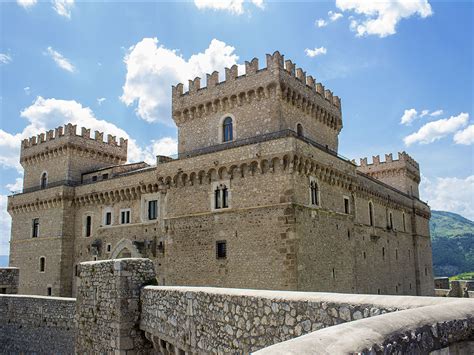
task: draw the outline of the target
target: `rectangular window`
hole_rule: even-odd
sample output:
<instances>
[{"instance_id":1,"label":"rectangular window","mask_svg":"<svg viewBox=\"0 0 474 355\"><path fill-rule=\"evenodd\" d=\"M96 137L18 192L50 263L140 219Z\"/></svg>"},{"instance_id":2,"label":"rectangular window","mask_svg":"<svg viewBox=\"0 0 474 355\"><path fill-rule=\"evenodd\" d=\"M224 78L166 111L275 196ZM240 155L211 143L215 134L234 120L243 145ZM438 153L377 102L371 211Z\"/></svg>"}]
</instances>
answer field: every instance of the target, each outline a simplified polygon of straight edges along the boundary
<instances>
[{"instance_id":1,"label":"rectangular window","mask_svg":"<svg viewBox=\"0 0 474 355\"><path fill-rule=\"evenodd\" d=\"M222 259L226 258L227 251L226 248L226 241L217 241L216 244L216 258L218 259Z\"/></svg>"},{"instance_id":2,"label":"rectangular window","mask_svg":"<svg viewBox=\"0 0 474 355\"><path fill-rule=\"evenodd\" d=\"M107 244L107 252L110 253L111 251L111 244Z\"/></svg>"},{"instance_id":3,"label":"rectangular window","mask_svg":"<svg viewBox=\"0 0 474 355\"><path fill-rule=\"evenodd\" d=\"M112 212L106 212L105 219L105 225L111 225L112 223Z\"/></svg>"},{"instance_id":4,"label":"rectangular window","mask_svg":"<svg viewBox=\"0 0 474 355\"><path fill-rule=\"evenodd\" d=\"M157 200L150 200L152 201L148 201L148 220L153 220L157 219Z\"/></svg>"},{"instance_id":5,"label":"rectangular window","mask_svg":"<svg viewBox=\"0 0 474 355\"><path fill-rule=\"evenodd\" d=\"M39 235L39 218L34 218L32 222L32 238L37 238Z\"/></svg>"},{"instance_id":6,"label":"rectangular window","mask_svg":"<svg viewBox=\"0 0 474 355\"><path fill-rule=\"evenodd\" d=\"M49 287L47 289L47 294L48 296L52 296L52 289L53 288Z\"/></svg>"},{"instance_id":7,"label":"rectangular window","mask_svg":"<svg viewBox=\"0 0 474 355\"><path fill-rule=\"evenodd\" d=\"M92 236L91 235L92 227L92 217L90 216L86 216L85 236L88 237Z\"/></svg>"},{"instance_id":8,"label":"rectangular window","mask_svg":"<svg viewBox=\"0 0 474 355\"><path fill-rule=\"evenodd\" d=\"M349 214L350 213L350 209L349 198L345 197L344 198L344 212L345 214Z\"/></svg>"},{"instance_id":9,"label":"rectangular window","mask_svg":"<svg viewBox=\"0 0 474 355\"><path fill-rule=\"evenodd\" d=\"M6 294L6 288L0 288L0 294Z\"/></svg>"},{"instance_id":10,"label":"rectangular window","mask_svg":"<svg viewBox=\"0 0 474 355\"><path fill-rule=\"evenodd\" d=\"M218 187L214 192L215 205L215 209L219 209L221 208L221 204L220 197L221 197L220 190Z\"/></svg>"},{"instance_id":11,"label":"rectangular window","mask_svg":"<svg viewBox=\"0 0 474 355\"><path fill-rule=\"evenodd\" d=\"M95 182L97 181L97 176L92 176L92 181Z\"/></svg>"},{"instance_id":12,"label":"rectangular window","mask_svg":"<svg viewBox=\"0 0 474 355\"><path fill-rule=\"evenodd\" d=\"M105 174L103 174L102 177L103 180L107 180L109 176L109 174L107 173Z\"/></svg>"},{"instance_id":13,"label":"rectangular window","mask_svg":"<svg viewBox=\"0 0 474 355\"><path fill-rule=\"evenodd\" d=\"M227 187L224 187L222 190L222 208L228 208L228 191Z\"/></svg>"},{"instance_id":14,"label":"rectangular window","mask_svg":"<svg viewBox=\"0 0 474 355\"><path fill-rule=\"evenodd\" d=\"M122 210L121 213L121 224L129 224L130 222L131 211L129 210Z\"/></svg>"}]
</instances>

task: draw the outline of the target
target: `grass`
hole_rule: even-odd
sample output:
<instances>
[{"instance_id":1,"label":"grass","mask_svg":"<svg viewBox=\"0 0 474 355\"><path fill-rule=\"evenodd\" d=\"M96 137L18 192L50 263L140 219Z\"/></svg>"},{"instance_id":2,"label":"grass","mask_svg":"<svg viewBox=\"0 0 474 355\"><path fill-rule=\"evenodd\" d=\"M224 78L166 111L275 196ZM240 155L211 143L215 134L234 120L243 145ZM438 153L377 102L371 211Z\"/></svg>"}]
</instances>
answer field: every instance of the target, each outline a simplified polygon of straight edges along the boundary
<instances>
[{"instance_id":1,"label":"grass","mask_svg":"<svg viewBox=\"0 0 474 355\"><path fill-rule=\"evenodd\" d=\"M450 277L450 280L474 280L474 272L467 272L463 273Z\"/></svg>"}]
</instances>

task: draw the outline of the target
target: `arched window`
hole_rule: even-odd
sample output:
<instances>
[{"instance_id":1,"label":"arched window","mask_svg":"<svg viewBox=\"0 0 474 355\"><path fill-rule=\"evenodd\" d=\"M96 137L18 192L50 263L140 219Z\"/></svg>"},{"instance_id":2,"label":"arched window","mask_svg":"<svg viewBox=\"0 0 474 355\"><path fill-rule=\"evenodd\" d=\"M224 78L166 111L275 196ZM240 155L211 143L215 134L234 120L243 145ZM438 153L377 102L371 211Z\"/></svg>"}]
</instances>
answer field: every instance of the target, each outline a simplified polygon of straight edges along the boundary
<instances>
[{"instance_id":1,"label":"arched window","mask_svg":"<svg viewBox=\"0 0 474 355\"><path fill-rule=\"evenodd\" d=\"M369 222L370 226L374 226L374 220L373 207L373 203L371 202L369 202L369 207L368 205L369 211Z\"/></svg>"},{"instance_id":2,"label":"arched window","mask_svg":"<svg viewBox=\"0 0 474 355\"><path fill-rule=\"evenodd\" d=\"M223 122L223 142L228 142L233 140L233 125L232 118L230 117L226 117Z\"/></svg>"},{"instance_id":3,"label":"arched window","mask_svg":"<svg viewBox=\"0 0 474 355\"><path fill-rule=\"evenodd\" d=\"M39 271L41 272L45 272L45 257L40 257L39 262L40 262L39 265Z\"/></svg>"},{"instance_id":4,"label":"arched window","mask_svg":"<svg viewBox=\"0 0 474 355\"><path fill-rule=\"evenodd\" d=\"M221 184L217 186L216 187L214 191L214 209L228 208L229 206L229 195L227 186L225 184Z\"/></svg>"},{"instance_id":5,"label":"arched window","mask_svg":"<svg viewBox=\"0 0 474 355\"><path fill-rule=\"evenodd\" d=\"M47 174L48 173L44 172L43 173L41 176L41 180L40 184L42 190L43 189L47 187Z\"/></svg>"},{"instance_id":6,"label":"arched window","mask_svg":"<svg viewBox=\"0 0 474 355\"><path fill-rule=\"evenodd\" d=\"M301 137L303 136L303 127L299 122L297 125L297 135Z\"/></svg>"},{"instance_id":7,"label":"arched window","mask_svg":"<svg viewBox=\"0 0 474 355\"><path fill-rule=\"evenodd\" d=\"M311 204L317 206L319 206L320 203L319 198L319 187L317 182L313 180L310 184L311 200Z\"/></svg>"}]
</instances>

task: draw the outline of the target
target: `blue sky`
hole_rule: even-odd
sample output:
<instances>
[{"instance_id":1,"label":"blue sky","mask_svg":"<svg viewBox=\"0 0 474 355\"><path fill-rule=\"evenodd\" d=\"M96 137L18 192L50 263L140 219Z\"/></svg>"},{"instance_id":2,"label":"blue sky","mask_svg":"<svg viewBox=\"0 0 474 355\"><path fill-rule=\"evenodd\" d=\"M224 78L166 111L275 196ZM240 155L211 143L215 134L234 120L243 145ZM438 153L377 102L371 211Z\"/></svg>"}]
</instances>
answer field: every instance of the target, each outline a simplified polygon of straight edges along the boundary
<instances>
[{"instance_id":1,"label":"blue sky","mask_svg":"<svg viewBox=\"0 0 474 355\"><path fill-rule=\"evenodd\" d=\"M19 0L0 4L0 219L0 254L7 253L10 221L6 209L6 196L13 190L21 189L21 169L18 165L19 143L23 138L71 121L115 134L129 136L131 143L130 160L152 160L156 153L175 153L176 129L170 117L170 97L171 85L217 69L223 77L225 67L258 57L262 68L265 64L265 54L278 50L342 98L344 128L340 136L340 153L351 159L405 150L420 163L423 175L422 196L433 208L456 212L474 219L473 96L473 2L444 2L421 0L384 1L342 0L319 2L220 1L199 0L184 2L92 2Z\"/></svg>"}]
</instances>

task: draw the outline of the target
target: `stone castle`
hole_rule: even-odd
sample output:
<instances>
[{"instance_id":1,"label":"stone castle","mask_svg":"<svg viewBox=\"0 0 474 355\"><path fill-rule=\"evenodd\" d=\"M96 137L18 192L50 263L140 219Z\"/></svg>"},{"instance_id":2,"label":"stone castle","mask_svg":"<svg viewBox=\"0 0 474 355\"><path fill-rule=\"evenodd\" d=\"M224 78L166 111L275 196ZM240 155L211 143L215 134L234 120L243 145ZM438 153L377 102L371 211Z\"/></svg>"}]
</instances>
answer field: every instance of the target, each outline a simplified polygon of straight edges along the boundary
<instances>
[{"instance_id":1,"label":"stone castle","mask_svg":"<svg viewBox=\"0 0 474 355\"><path fill-rule=\"evenodd\" d=\"M189 81L189 92L180 83L172 88L172 116L178 128L178 158L158 156L154 167L142 162L127 164L127 141L109 135L105 143L103 133L83 128L80 132L70 124L22 141L20 162L24 169L24 192L9 197L8 210L12 217L10 266L21 269L18 293L57 296L76 296L80 262L143 256L153 260L159 285L214 286L236 288L411 295L430 295L434 293L429 227L430 209L418 196L419 165L404 151L395 160L390 153L382 162L377 155L370 164L365 157L359 165L338 155L338 137L343 125L340 99L279 53L266 56L266 68L260 68L257 59L245 63L245 74L239 75L237 65L225 70L225 81L219 82L218 72L207 75L207 87L201 87L200 78Z\"/></svg>"}]
</instances>

